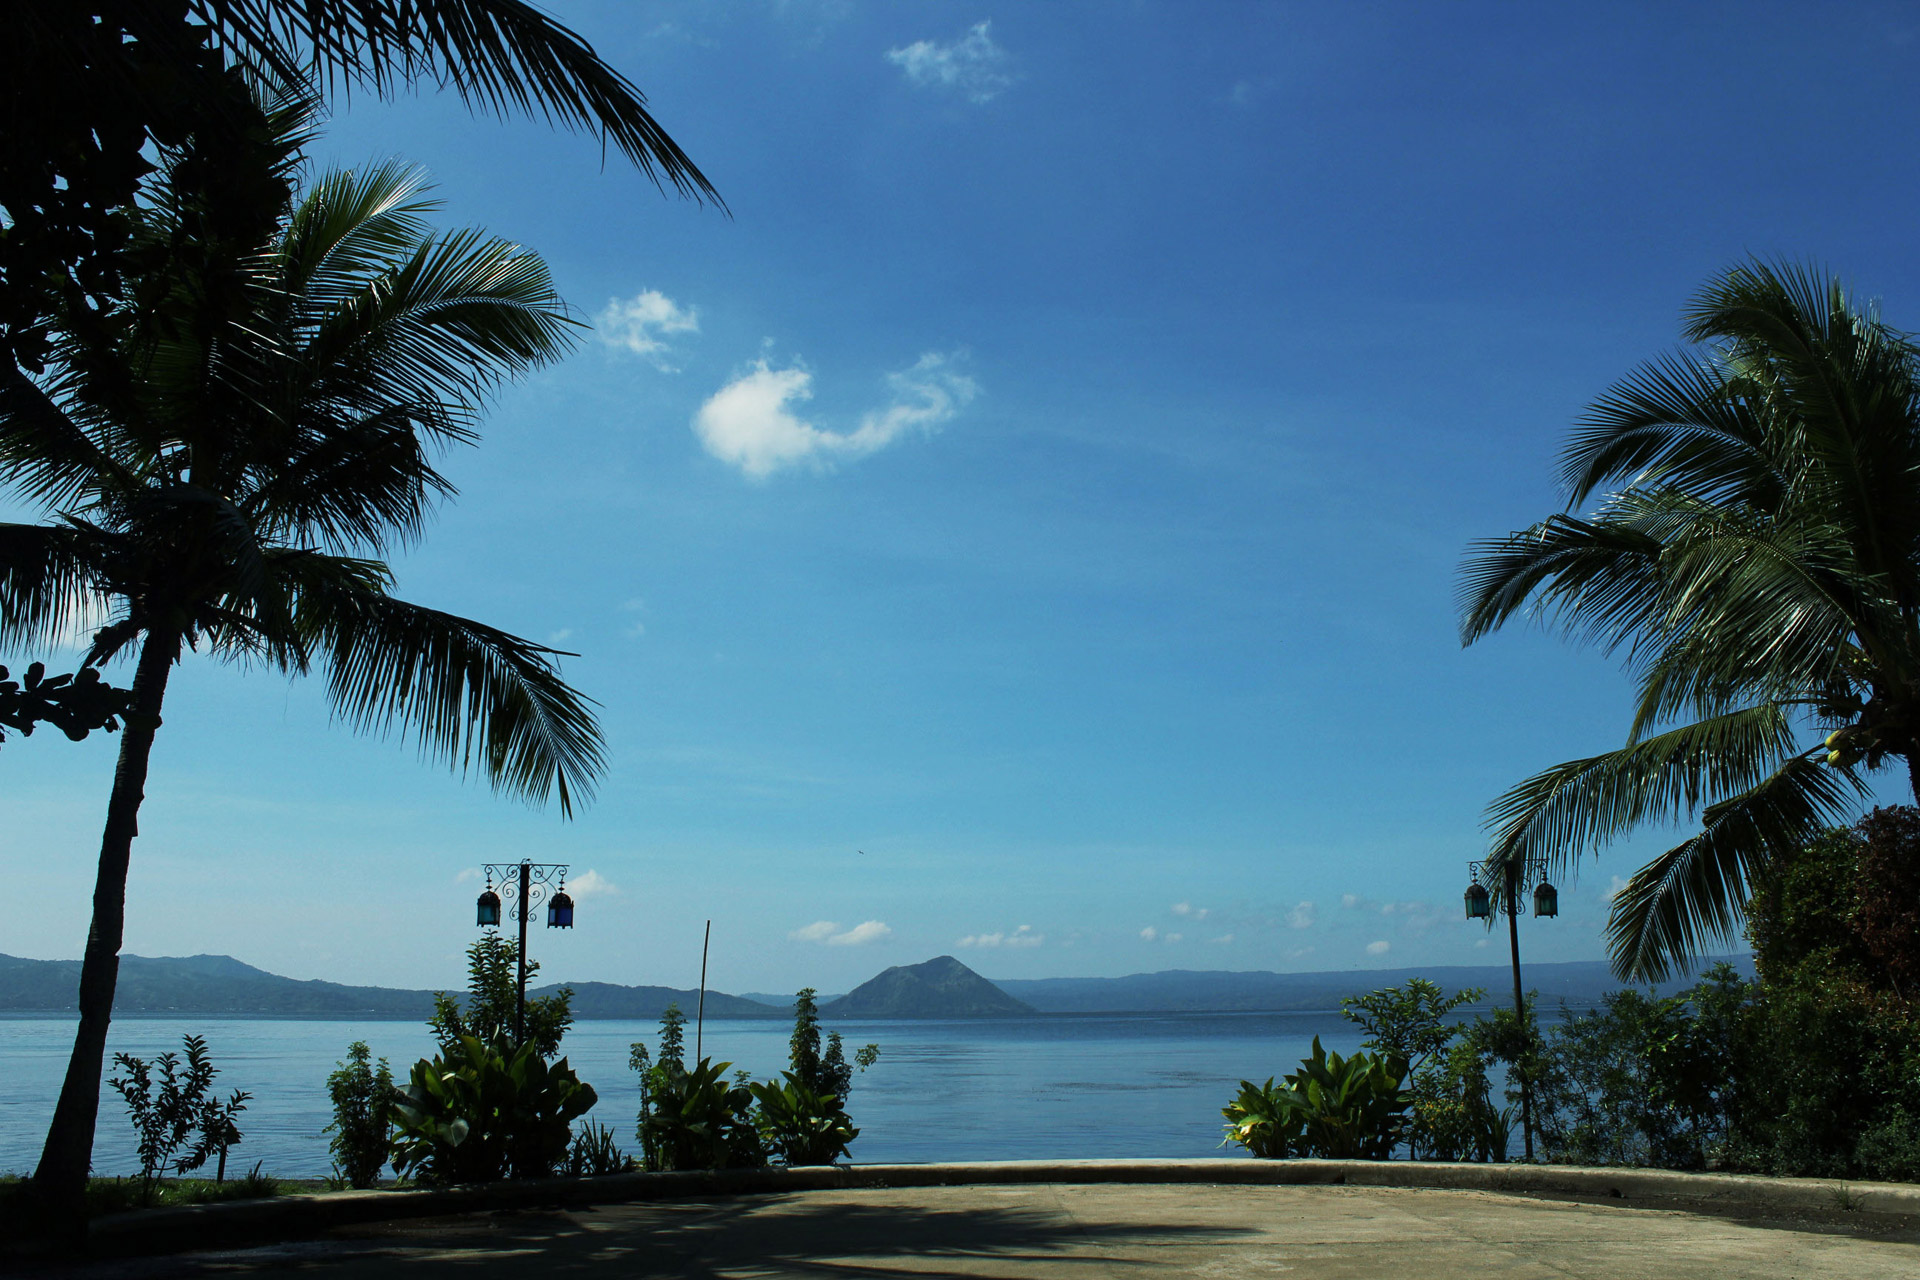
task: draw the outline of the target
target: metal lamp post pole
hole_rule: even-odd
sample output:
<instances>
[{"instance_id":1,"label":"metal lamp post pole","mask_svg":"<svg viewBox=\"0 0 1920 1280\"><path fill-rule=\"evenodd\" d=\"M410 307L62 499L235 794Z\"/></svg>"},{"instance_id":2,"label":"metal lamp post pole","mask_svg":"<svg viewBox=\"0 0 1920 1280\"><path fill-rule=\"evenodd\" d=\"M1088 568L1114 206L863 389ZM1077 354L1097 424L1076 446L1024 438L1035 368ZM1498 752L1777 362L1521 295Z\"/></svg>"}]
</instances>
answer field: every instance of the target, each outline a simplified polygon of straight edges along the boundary
<instances>
[{"instance_id":1,"label":"metal lamp post pole","mask_svg":"<svg viewBox=\"0 0 1920 1280\"><path fill-rule=\"evenodd\" d=\"M529 861L523 860L519 866L519 889L516 905L518 920L517 978L515 1024L515 1050L525 1044L525 1011L527 976L527 925L530 912L531 866Z\"/></svg>"},{"instance_id":2,"label":"metal lamp post pole","mask_svg":"<svg viewBox=\"0 0 1920 1280\"><path fill-rule=\"evenodd\" d=\"M1517 922L1520 888L1520 867L1510 860L1506 870L1506 907L1509 920L1511 964L1512 968L1516 1033L1523 1036L1526 1032L1525 1010L1521 976ZM1531 1109L1531 1088L1527 1073L1523 1070L1521 1077L1521 1098L1525 1160L1531 1163L1534 1157Z\"/></svg>"}]
</instances>

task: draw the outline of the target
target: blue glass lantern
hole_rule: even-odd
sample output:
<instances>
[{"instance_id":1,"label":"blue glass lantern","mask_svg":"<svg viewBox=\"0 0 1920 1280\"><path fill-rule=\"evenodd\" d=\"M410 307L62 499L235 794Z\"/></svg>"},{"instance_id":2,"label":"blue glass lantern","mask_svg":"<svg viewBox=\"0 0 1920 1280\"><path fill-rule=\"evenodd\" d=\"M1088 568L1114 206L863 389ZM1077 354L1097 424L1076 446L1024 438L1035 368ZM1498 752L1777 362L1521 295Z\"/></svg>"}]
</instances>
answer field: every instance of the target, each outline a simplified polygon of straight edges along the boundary
<instances>
[{"instance_id":1,"label":"blue glass lantern","mask_svg":"<svg viewBox=\"0 0 1920 1280\"><path fill-rule=\"evenodd\" d=\"M1469 920L1484 920L1491 916L1491 900L1487 889L1476 880L1465 892L1466 915Z\"/></svg>"},{"instance_id":2,"label":"blue glass lantern","mask_svg":"<svg viewBox=\"0 0 1920 1280\"><path fill-rule=\"evenodd\" d=\"M1558 913L1557 890L1549 883L1543 880L1536 888L1534 894L1534 914L1538 917L1556 917Z\"/></svg>"},{"instance_id":3,"label":"blue glass lantern","mask_svg":"<svg viewBox=\"0 0 1920 1280\"><path fill-rule=\"evenodd\" d=\"M477 927L497 927L501 920L501 900L498 894L489 887L479 896L477 904Z\"/></svg>"},{"instance_id":4,"label":"blue glass lantern","mask_svg":"<svg viewBox=\"0 0 1920 1280\"><path fill-rule=\"evenodd\" d=\"M574 903L570 896L562 889L549 900L547 925L551 928L573 928Z\"/></svg>"}]
</instances>

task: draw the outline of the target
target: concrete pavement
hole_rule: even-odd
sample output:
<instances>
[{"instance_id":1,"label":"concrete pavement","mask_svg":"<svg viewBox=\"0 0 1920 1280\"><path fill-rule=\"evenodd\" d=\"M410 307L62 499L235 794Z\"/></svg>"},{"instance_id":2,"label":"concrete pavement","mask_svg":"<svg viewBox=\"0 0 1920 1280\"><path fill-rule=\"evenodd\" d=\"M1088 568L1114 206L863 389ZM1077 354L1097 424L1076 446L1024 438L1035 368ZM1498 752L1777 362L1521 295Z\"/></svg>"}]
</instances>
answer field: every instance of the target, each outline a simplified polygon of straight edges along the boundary
<instances>
[{"instance_id":1,"label":"concrete pavement","mask_svg":"<svg viewBox=\"0 0 1920 1280\"><path fill-rule=\"evenodd\" d=\"M914 1280L923 1277L1077 1280L1094 1277L1387 1277L1408 1280L1579 1277L1589 1280L1682 1280L1750 1276L1781 1280L1920 1278L1920 1234L1912 1220L1866 1215L1837 1203L1830 1212L1779 1216L1694 1212L1468 1190L1342 1185L1036 1183L830 1189L560 1209L505 1211L342 1227L315 1241L247 1250L85 1264L57 1274L95 1280L276 1274L478 1280L494 1277L630 1277L636 1280Z\"/></svg>"}]
</instances>

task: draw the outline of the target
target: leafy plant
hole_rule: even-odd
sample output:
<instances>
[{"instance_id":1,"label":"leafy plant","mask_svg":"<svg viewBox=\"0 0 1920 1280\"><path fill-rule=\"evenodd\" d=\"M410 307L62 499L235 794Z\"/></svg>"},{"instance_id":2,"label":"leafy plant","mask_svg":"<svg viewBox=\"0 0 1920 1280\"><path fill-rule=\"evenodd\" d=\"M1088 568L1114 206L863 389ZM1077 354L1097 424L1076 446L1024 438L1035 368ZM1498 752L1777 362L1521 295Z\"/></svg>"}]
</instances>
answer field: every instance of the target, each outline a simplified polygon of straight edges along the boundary
<instances>
[{"instance_id":1,"label":"leafy plant","mask_svg":"<svg viewBox=\"0 0 1920 1280\"><path fill-rule=\"evenodd\" d=\"M1404 1059L1415 1076L1434 1056L1444 1051L1460 1033L1459 1025L1448 1025L1444 1019L1455 1010L1485 998L1483 988L1464 988L1448 997L1437 983L1415 977L1402 986L1379 989L1365 995L1342 997L1341 1006L1344 1016L1368 1032L1362 1045L1383 1054Z\"/></svg>"},{"instance_id":2,"label":"leafy plant","mask_svg":"<svg viewBox=\"0 0 1920 1280\"><path fill-rule=\"evenodd\" d=\"M575 1133L562 1165L562 1172L571 1177L604 1176L628 1171L634 1166L634 1161L618 1148L611 1128L589 1120L584 1126Z\"/></svg>"},{"instance_id":3,"label":"leafy plant","mask_svg":"<svg viewBox=\"0 0 1920 1280\"><path fill-rule=\"evenodd\" d=\"M753 1093L744 1081L729 1082L726 1077L732 1063L702 1059L689 1069L671 1060L650 1066L639 1129L646 1167L651 1170L714 1169L760 1167L766 1163L766 1152L752 1117Z\"/></svg>"},{"instance_id":4,"label":"leafy plant","mask_svg":"<svg viewBox=\"0 0 1920 1280\"><path fill-rule=\"evenodd\" d=\"M1326 1051L1316 1035L1310 1055L1278 1090L1270 1079L1264 1087L1241 1081L1241 1094L1222 1111L1228 1122L1225 1143L1241 1143L1256 1155L1264 1154L1255 1144L1276 1156L1308 1155L1339 1159L1386 1159L1403 1137L1409 1103L1403 1085L1406 1074L1405 1059L1361 1051L1347 1057Z\"/></svg>"},{"instance_id":5,"label":"leafy plant","mask_svg":"<svg viewBox=\"0 0 1920 1280\"><path fill-rule=\"evenodd\" d=\"M115 1065L126 1073L107 1082L125 1101L136 1132L144 1193L150 1200L158 1173L170 1163L178 1174L202 1167L208 1158L218 1154L219 1181L223 1181L227 1150L242 1139L233 1117L244 1110L251 1095L237 1089L224 1103L212 1094L212 1083L219 1071L212 1063L203 1036L189 1035L182 1038L186 1056L184 1073L178 1053L162 1052L152 1063L125 1053L115 1054ZM176 1154L191 1141L192 1145L184 1155Z\"/></svg>"},{"instance_id":6,"label":"leafy plant","mask_svg":"<svg viewBox=\"0 0 1920 1280\"><path fill-rule=\"evenodd\" d=\"M1519 1105L1500 1108L1492 1101L1491 1059L1473 1043L1453 1043L1412 1074L1409 1087L1410 1121L1406 1135L1414 1159L1449 1161L1463 1160L1494 1161L1506 1158Z\"/></svg>"},{"instance_id":7,"label":"leafy plant","mask_svg":"<svg viewBox=\"0 0 1920 1280\"><path fill-rule=\"evenodd\" d=\"M849 1145L861 1132L853 1126L837 1095L819 1093L790 1071L784 1073L784 1082L758 1082L747 1086L758 1105L756 1122L767 1149L787 1166L829 1164L848 1153Z\"/></svg>"},{"instance_id":8,"label":"leafy plant","mask_svg":"<svg viewBox=\"0 0 1920 1280\"><path fill-rule=\"evenodd\" d=\"M1277 1159L1304 1153L1305 1119L1288 1086L1277 1087L1270 1076L1264 1085L1257 1086L1248 1081L1241 1081L1241 1093L1222 1110L1226 1120L1226 1136L1220 1145L1238 1144L1255 1157Z\"/></svg>"},{"instance_id":9,"label":"leafy plant","mask_svg":"<svg viewBox=\"0 0 1920 1280\"><path fill-rule=\"evenodd\" d=\"M489 930L467 948L469 983L463 1001L445 992L435 992L435 1011L428 1024L444 1054L468 1035L489 1044L513 1034L518 996L518 943ZM526 1037L542 1058L553 1059L563 1036L572 1024L571 988L562 987L552 994L527 1000L525 1010ZM530 984L540 971L539 961L527 959L527 974Z\"/></svg>"},{"instance_id":10,"label":"leafy plant","mask_svg":"<svg viewBox=\"0 0 1920 1280\"><path fill-rule=\"evenodd\" d=\"M324 1131L333 1135L328 1144L336 1178L353 1188L375 1187L382 1167L387 1163L392 1129L392 1111L398 1092L385 1057L373 1065L369 1047L363 1040L349 1045L347 1061L338 1063L326 1082L335 1118Z\"/></svg>"},{"instance_id":11,"label":"leafy plant","mask_svg":"<svg viewBox=\"0 0 1920 1280\"><path fill-rule=\"evenodd\" d=\"M564 1058L548 1065L531 1042L516 1049L502 1043L488 1045L471 1036L462 1038L451 1053L416 1063L392 1113L396 1128L393 1161L396 1171L432 1183L466 1183L549 1175L568 1153L570 1122L590 1109L598 1099L592 1087L580 1081Z\"/></svg>"}]
</instances>

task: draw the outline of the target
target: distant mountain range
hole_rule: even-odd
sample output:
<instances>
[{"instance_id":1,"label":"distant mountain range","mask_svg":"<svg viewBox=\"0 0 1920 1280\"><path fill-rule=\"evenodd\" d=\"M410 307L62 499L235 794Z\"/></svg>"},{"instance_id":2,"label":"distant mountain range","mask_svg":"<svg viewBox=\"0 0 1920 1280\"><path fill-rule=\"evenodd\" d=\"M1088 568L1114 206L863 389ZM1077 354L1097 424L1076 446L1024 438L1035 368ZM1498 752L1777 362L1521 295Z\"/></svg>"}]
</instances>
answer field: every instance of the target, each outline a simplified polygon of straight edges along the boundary
<instances>
[{"instance_id":1,"label":"distant mountain range","mask_svg":"<svg viewBox=\"0 0 1920 1280\"><path fill-rule=\"evenodd\" d=\"M1511 998L1510 970L1506 966L1432 967L1307 973L1169 971L1116 978L1062 978L988 981L949 955L919 964L892 967L847 994L821 1002L823 1017L877 1019L1159 1012L1241 1012L1337 1009L1340 998L1424 976L1450 990L1485 987L1489 1004ZM151 958L128 955L121 958L115 1011L124 1014L182 1014L425 1020L432 1012L433 991L353 986L278 976L226 956ZM0 955L0 1013L62 1013L75 1011L80 962L35 960ZM697 990L573 982L575 1015L581 1019L656 1019L674 1002L691 1017L700 1001ZM1542 1006L1592 1004L1619 986L1602 962L1529 964L1522 973L1528 988L1539 990ZM762 995L752 998L708 990L705 1011L716 1018L790 1018L793 997ZM1750 956L1723 958L1750 977ZM1691 983L1692 975L1661 988L1671 991ZM531 990L530 996L551 993L559 983Z\"/></svg>"},{"instance_id":2,"label":"distant mountain range","mask_svg":"<svg viewBox=\"0 0 1920 1280\"><path fill-rule=\"evenodd\" d=\"M1338 1009L1341 998L1425 977L1451 992L1477 987L1486 990L1485 1004L1511 1004L1511 967L1501 966L1426 966L1417 968L1289 973L1174 970L1115 978L1063 978L996 981L998 987L1044 1013L1201 1012L1305 1011ZM1561 1002L1589 1006L1622 985L1601 961L1524 964L1522 976L1526 988L1538 991L1541 1006L1548 1009ZM1731 963L1749 978L1754 970L1750 955L1704 958L1688 977L1662 985L1667 992L1691 985L1696 975L1720 960Z\"/></svg>"}]
</instances>

